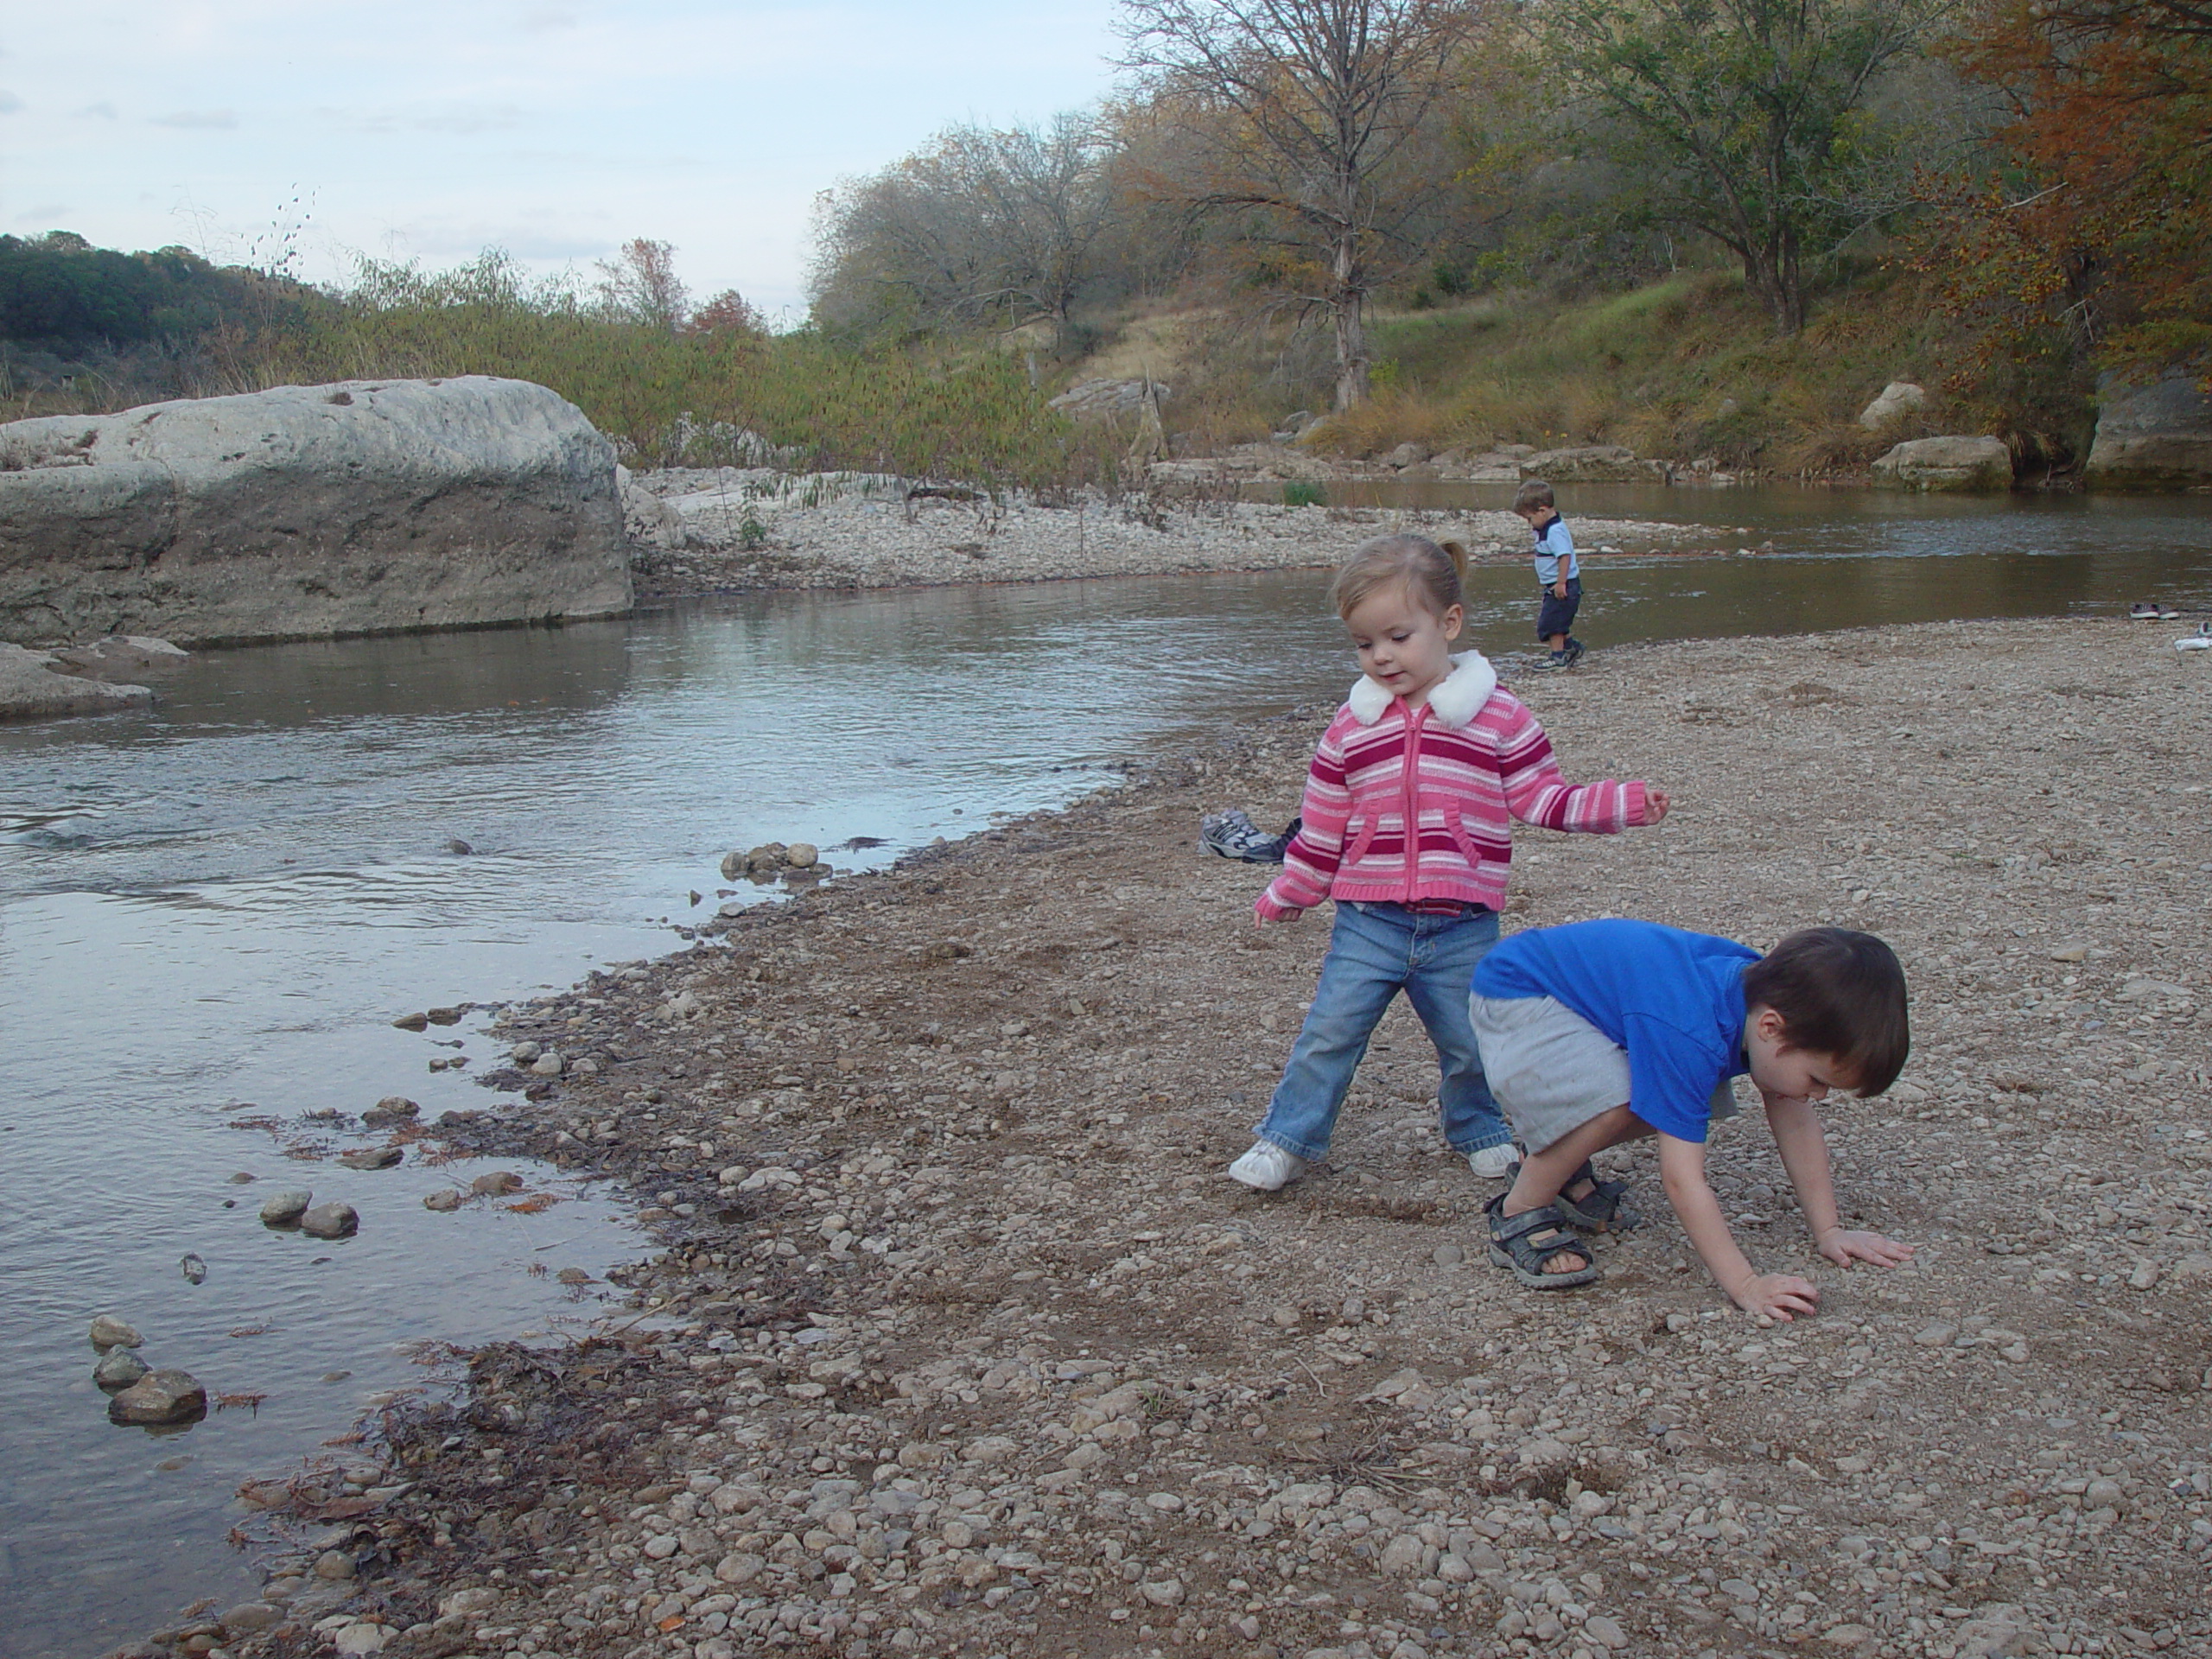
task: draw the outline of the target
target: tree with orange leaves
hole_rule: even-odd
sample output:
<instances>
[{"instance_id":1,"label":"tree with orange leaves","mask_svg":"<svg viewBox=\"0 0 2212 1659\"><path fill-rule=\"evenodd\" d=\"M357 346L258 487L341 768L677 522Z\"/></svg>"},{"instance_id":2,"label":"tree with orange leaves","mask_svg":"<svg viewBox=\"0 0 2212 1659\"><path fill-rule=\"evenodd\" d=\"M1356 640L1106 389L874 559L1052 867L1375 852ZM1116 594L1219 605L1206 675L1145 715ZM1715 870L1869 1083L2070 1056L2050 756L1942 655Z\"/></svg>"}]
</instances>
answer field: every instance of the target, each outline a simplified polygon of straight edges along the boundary
<instances>
[{"instance_id":1,"label":"tree with orange leaves","mask_svg":"<svg viewBox=\"0 0 2212 1659\"><path fill-rule=\"evenodd\" d=\"M1993 188L1955 188L1947 198L1952 218L1929 257L1951 270L1955 303L1996 320L1993 344L2017 352L2024 336L2056 325L2077 360L2099 367L2164 366L2212 359L2212 6L2197 0L1991 0L1972 20L1954 50L1963 72L2007 93L2018 117L1999 136L2007 167Z\"/></svg>"}]
</instances>

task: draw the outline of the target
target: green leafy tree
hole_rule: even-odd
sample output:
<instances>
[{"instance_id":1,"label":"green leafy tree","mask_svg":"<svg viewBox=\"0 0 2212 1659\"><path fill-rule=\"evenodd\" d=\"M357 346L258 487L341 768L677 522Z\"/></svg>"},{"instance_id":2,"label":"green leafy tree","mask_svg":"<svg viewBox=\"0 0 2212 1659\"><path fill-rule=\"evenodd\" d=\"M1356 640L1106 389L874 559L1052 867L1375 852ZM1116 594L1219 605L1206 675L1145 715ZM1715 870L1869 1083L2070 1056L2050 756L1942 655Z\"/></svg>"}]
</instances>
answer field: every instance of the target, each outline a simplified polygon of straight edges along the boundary
<instances>
[{"instance_id":1,"label":"green leafy tree","mask_svg":"<svg viewBox=\"0 0 2212 1659\"><path fill-rule=\"evenodd\" d=\"M1581 96L1618 160L1644 170L1656 215L1710 236L1740 259L1746 285L1787 335L1807 321L1807 260L1837 245L1887 204L1865 188L1872 154L1884 142L1868 107L1885 70L1926 45L1951 0L1550 0L1536 16L1562 84Z\"/></svg>"}]
</instances>

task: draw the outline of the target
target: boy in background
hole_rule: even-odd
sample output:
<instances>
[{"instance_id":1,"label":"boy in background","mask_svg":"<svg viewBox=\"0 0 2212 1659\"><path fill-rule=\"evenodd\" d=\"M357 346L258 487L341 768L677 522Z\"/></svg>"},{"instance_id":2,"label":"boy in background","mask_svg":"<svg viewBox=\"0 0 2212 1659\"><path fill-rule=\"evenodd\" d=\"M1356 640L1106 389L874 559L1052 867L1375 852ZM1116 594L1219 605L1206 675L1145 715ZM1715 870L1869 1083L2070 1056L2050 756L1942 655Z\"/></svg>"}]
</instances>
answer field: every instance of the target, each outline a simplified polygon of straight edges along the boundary
<instances>
[{"instance_id":1,"label":"boy in background","mask_svg":"<svg viewBox=\"0 0 2212 1659\"><path fill-rule=\"evenodd\" d=\"M1550 648L1550 655L1537 664L1538 668L1557 671L1571 668L1586 653L1583 644L1571 637L1571 628L1580 601L1582 590L1577 556L1569 528L1556 510L1554 489L1546 480L1531 479L1520 485L1512 509L1535 532L1535 563L1542 596L1536 632Z\"/></svg>"}]
</instances>

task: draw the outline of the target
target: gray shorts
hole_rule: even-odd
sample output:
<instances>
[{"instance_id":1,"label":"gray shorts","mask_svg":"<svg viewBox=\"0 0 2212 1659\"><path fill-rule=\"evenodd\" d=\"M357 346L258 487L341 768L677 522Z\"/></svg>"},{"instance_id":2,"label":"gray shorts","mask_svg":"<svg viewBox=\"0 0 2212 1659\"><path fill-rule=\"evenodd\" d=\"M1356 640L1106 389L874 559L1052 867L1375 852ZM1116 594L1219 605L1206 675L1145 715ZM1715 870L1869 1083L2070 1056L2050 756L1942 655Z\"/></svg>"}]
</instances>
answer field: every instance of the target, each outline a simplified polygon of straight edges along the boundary
<instances>
[{"instance_id":1,"label":"gray shorts","mask_svg":"<svg viewBox=\"0 0 2212 1659\"><path fill-rule=\"evenodd\" d=\"M1554 998L1488 998L1474 995L1470 1001L1471 1015L1488 1084L1524 1149L1539 1153L1591 1120L1630 1101L1630 1077L1627 1052L1581 1016ZM1736 1115L1732 1080L1723 1078L1707 1105L1713 1120Z\"/></svg>"}]
</instances>

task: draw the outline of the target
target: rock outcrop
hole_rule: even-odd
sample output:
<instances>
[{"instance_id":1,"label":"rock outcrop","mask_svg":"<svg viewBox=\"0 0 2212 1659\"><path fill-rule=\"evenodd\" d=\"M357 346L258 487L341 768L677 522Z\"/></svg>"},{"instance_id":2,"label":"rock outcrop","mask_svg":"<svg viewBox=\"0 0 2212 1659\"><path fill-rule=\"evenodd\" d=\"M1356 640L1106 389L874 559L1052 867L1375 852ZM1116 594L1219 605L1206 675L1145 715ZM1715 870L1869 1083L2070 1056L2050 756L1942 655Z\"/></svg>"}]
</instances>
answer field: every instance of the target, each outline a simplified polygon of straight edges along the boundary
<instances>
[{"instance_id":1,"label":"rock outcrop","mask_svg":"<svg viewBox=\"0 0 2212 1659\"><path fill-rule=\"evenodd\" d=\"M1554 484L1564 482L1643 482L1666 481L1669 470L1665 462L1641 458L1633 450L1619 445L1591 445L1558 448L1529 454L1519 461L1519 473L1523 479L1540 479Z\"/></svg>"},{"instance_id":2,"label":"rock outcrop","mask_svg":"<svg viewBox=\"0 0 2212 1659\"><path fill-rule=\"evenodd\" d=\"M1100 420L1138 414L1147 406L1165 403L1173 397L1172 389L1166 384L1142 379L1101 379L1081 381L1051 400L1049 405L1077 421Z\"/></svg>"},{"instance_id":3,"label":"rock outcrop","mask_svg":"<svg viewBox=\"0 0 2212 1659\"><path fill-rule=\"evenodd\" d=\"M1858 424L1870 431L1878 431L1884 427L1925 408L1928 401L1925 389L1914 382L1891 381L1858 416Z\"/></svg>"},{"instance_id":4,"label":"rock outcrop","mask_svg":"<svg viewBox=\"0 0 2212 1659\"><path fill-rule=\"evenodd\" d=\"M117 632L158 633L186 644L315 637L615 614L630 607L631 587L612 445L565 399L529 382L469 376L440 381L355 382L151 405L107 416L43 418L0 426L0 638L37 645Z\"/></svg>"},{"instance_id":5,"label":"rock outcrop","mask_svg":"<svg viewBox=\"0 0 2212 1659\"><path fill-rule=\"evenodd\" d=\"M2109 381L2101 391L2102 404L2084 480L2096 487L2173 488L2212 484L2212 397L2201 390L2196 376L2180 373L2138 387Z\"/></svg>"},{"instance_id":6,"label":"rock outcrop","mask_svg":"<svg viewBox=\"0 0 2212 1659\"><path fill-rule=\"evenodd\" d=\"M2010 487L2012 479L2011 454L2004 442L1993 436L1946 435L1900 442L1872 464L1872 480L1877 486L1918 491L1962 493L2003 491Z\"/></svg>"}]
</instances>

